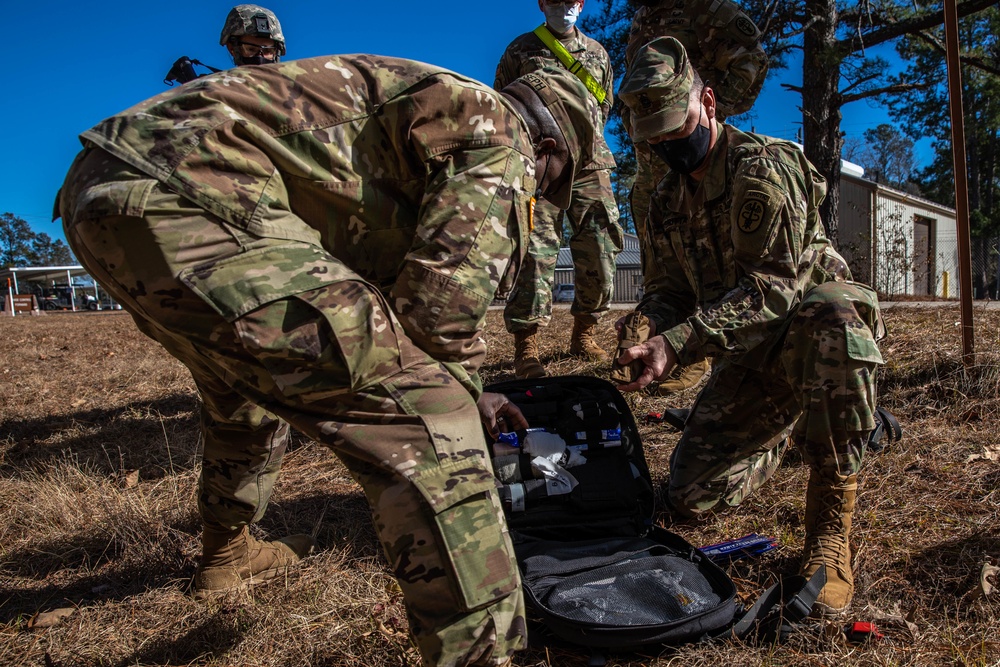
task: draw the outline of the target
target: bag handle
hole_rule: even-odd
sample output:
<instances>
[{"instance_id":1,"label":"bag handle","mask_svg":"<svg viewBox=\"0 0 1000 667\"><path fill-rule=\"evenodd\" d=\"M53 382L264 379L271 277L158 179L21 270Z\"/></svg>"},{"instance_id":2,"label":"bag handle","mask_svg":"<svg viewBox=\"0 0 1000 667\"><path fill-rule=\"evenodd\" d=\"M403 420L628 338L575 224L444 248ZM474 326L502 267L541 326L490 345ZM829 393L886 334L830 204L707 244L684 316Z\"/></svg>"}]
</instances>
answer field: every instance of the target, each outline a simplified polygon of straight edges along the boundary
<instances>
[{"instance_id":1,"label":"bag handle","mask_svg":"<svg viewBox=\"0 0 1000 667\"><path fill-rule=\"evenodd\" d=\"M732 636L741 639L752 637L764 643L783 642L794 628L798 624L808 617L821 590L826 583L826 566L822 565L808 580L798 575L785 578L765 591L750 609L744 613L730 630Z\"/></svg>"}]
</instances>

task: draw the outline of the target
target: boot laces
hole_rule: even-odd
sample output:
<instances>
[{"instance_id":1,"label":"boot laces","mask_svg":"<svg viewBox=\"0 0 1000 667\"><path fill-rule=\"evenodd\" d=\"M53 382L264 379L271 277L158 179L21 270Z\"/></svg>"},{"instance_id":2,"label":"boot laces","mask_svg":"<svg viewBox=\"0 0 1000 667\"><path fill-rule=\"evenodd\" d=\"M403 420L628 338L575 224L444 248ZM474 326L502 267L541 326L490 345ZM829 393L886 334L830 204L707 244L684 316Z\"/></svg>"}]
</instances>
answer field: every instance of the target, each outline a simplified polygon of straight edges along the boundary
<instances>
[{"instance_id":1,"label":"boot laces","mask_svg":"<svg viewBox=\"0 0 1000 667\"><path fill-rule=\"evenodd\" d=\"M846 503L839 492L829 492L821 498L822 504L818 512L816 524L807 545L810 550L806 556L805 561L810 564L821 563L827 564L827 556L832 553L836 554L837 559L846 559L848 552L848 541L845 534L846 530L842 508Z\"/></svg>"}]
</instances>

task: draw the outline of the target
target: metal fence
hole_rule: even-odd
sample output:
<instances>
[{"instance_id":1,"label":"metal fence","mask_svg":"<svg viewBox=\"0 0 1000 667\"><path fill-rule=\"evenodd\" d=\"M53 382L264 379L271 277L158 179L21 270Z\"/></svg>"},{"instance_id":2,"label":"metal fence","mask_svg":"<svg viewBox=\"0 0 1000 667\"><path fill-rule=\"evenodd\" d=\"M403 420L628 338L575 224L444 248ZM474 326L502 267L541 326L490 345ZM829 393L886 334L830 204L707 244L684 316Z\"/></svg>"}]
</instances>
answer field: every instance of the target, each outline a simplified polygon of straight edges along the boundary
<instances>
[{"instance_id":1,"label":"metal fence","mask_svg":"<svg viewBox=\"0 0 1000 667\"><path fill-rule=\"evenodd\" d=\"M933 295L946 298L957 298L960 294L960 284L958 242L956 238L938 238L932 256L915 257L906 237L900 236L880 239L878 260L873 263L874 278L867 276L867 267L851 267L857 279L868 282L874 286L879 293L887 296L910 295ZM971 256L972 276L972 295L974 299L997 298L1000 281L1000 238L972 238ZM855 253L856 260L861 258Z\"/></svg>"}]
</instances>

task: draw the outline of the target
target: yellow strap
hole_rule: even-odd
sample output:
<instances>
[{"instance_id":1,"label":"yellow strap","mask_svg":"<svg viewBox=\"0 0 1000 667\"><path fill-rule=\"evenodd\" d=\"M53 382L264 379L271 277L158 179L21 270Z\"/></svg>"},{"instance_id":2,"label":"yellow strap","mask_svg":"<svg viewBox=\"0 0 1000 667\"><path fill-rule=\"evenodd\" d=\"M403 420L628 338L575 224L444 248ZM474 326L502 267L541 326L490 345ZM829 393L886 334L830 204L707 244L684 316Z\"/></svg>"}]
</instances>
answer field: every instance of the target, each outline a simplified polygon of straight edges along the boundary
<instances>
[{"instance_id":1,"label":"yellow strap","mask_svg":"<svg viewBox=\"0 0 1000 667\"><path fill-rule=\"evenodd\" d=\"M558 41L544 23L534 30L534 34L539 37L542 41L564 65L569 71L580 79L597 100L602 105L607 97L607 92L588 70L576 59L569 53L562 43Z\"/></svg>"}]
</instances>

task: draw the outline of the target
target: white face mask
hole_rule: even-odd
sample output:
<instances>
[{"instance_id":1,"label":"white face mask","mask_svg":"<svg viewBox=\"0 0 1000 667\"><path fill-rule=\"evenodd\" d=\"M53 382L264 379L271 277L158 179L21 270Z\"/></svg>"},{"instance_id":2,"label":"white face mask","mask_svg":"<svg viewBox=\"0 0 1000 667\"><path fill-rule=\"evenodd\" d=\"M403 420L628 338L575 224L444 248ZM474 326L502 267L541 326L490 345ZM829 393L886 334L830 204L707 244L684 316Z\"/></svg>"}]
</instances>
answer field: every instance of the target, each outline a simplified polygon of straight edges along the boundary
<instances>
[{"instance_id":1,"label":"white face mask","mask_svg":"<svg viewBox=\"0 0 1000 667\"><path fill-rule=\"evenodd\" d=\"M551 5L544 3L543 9L547 24L558 33L566 33L573 29L580 15L581 8L578 3L568 6L564 4Z\"/></svg>"}]
</instances>

